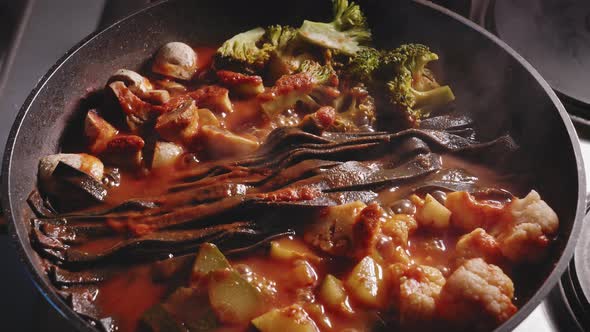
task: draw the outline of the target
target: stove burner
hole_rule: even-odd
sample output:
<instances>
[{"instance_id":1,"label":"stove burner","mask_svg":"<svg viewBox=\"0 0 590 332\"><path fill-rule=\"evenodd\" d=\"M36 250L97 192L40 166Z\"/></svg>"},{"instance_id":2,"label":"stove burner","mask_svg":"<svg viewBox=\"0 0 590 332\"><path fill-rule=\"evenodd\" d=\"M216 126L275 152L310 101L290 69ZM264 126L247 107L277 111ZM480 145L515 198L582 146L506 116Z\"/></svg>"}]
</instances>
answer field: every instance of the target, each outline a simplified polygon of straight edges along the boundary
<instances>
[{"instance_id":1,"label":"stove burner","mask_svg":"<svg viewBox=\"0 0 590 332\"><path fill-rule=\"evenodd\" d=\"M494 12L494 29L497 35L520 53L536 68L555 90L572 99L590 106L590 75L590 10L590 1L584 0L503 0L495 1Z\"/></svg>"}]
</instances>

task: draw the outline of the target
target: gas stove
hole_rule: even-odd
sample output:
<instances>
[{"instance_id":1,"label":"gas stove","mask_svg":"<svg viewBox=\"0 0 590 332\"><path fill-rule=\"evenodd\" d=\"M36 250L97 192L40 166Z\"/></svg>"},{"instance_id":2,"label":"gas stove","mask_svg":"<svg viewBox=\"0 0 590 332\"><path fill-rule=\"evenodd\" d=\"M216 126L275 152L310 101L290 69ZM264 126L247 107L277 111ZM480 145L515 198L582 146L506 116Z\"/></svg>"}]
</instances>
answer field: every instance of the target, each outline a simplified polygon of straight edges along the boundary
<instances>
[{"instance_id":1,"label":"gas stove","mask_svg":"<svg viewBox=\"0 0 590 332\"><path fill-rule=\"evenodd\" d=\"M588 71L583 68L590 68L590 5L582 0L534 0L528 1L506 0L439 0L435 2L471 19L497 35L518 51L533 64L556 90L574 121L579 135L587 173L590 174L590 100ZM3 150L12 123L20 107L31 90L43 75L63 53L92 31L108 24L153 1L147 0L102 0L88 1L66 0L24 0L20 1L0 0L0 152ZM588 299L590 285L580 281L579 275L590 276L588 257L590 253L590 225L585 225L576 254L562 280L542 303L514 330L520 332L529 331L548 332L589 330ZM0 287L0 310L4 326L19 328L10 330L31 331L71 331L69 324L38 294L18 258L7 236L0 236L0 260L4 265ZM564 57L573 59L565 69L562 62ZM549 47L539 40L550 40ZM590 189L590 176L587 180Z\"/></svg>"}]
</instances>

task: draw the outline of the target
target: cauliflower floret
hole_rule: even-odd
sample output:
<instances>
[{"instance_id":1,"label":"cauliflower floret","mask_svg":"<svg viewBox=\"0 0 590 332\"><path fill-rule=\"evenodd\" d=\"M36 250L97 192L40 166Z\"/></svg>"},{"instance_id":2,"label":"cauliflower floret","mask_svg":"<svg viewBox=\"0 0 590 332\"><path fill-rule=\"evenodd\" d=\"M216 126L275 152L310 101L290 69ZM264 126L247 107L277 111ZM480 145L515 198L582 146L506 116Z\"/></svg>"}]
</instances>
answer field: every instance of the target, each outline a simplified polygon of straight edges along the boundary
<instances>
[{"instance_id":1,"label":"cauliflower floret","mask_svg":"<svg viewBox=\"0 0 590 332\"><path fill-rule=\"evenodd\" d=\"M499 267L486 263L482 258L475 258L467 261L451 274L441 292L438 308L442 317L452 322L460 322L464 324L497 324L507 320L518 310L512 302L514 295L514 286L511 280Z\"/></svg>"},{"instance_id":2,"label":"cauliflower floret","mask_svg":"<svg viewBox=\"0 0 590 332\"><path fill-rule=\"evenodd\" d=\"M502 216L505 207L503 204L493 201L477 201L472 195L467 192L452 192L447 195L447 199L445 205L451 212L451 224L455 227L467 231L471 231L479 227L485 228L490 224L498 221Z\"/></svg>"},{"instance_id":3,"label":"cauliflower floret","mask_svg":"<svg viewBox=\"0 0 590 332\"><path fill-rule=\"evenodd\" d=\"M481 228L478 228L473 231L460 237L456 245L456 254L460 259L483 258L488 262L496 262L501 255L500 248L495 238L491 235Z\"/></svg>"},{"instance_id":4,"label":"cauliflower floret","mask_svg":"<svg viewBox=\"0 0 590 332\"><path fill-rule=\"evenodd\" d=\"M436 304L440 294L441 290L445 283L445 279L440 270L426 265L409 265L398 263L390 266L389 270L391 283L392 295L394 299L394 306L399 310L401 322L415 322L423 320L430 320L436 315Z\"/></svg>"},{"instance_id":5,"label":"cauliflower floret","mask_svg":"<svg viewBox=\"0 0 590 332\"><path fill-rule=\"evenodd\" d=\"M319 217L304 233L304 241L324 251L333 255L351 255L353 247L353 227L357 218L366 206L363 202L357 201L350 203L336 206L328 207L322 210Z\"/></svg>"},{"instance_id":6,"label":"cauliflower floret","mask_svg":"<svg viewBox=\"0 0 590 332\"><path fill-rule=\"evenodd\" d=\"M497 238L503 255L512 261L516 262L527 261L532 262L537 261L542 258L551 237L556 234L559 224L558 216L541 198L537 192L533 190L524 198L514 200L508 207L508 219L511 221L502 226L498 232Z\"/></svg>"}]
</instances>

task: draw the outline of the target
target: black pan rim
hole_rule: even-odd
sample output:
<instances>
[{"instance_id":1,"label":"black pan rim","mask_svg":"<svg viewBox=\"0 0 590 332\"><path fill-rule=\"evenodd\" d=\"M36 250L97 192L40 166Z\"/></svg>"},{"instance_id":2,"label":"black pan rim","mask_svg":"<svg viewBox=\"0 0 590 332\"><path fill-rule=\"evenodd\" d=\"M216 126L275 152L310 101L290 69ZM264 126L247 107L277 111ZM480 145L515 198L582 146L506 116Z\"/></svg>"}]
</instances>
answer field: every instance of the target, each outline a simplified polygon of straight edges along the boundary
<instances>
[{"instance_id":1,"label":"black pan rim","mask_svg":"<svg viewBox=\"0 0 590 332\"><path fill-rule=\"evenodd\" d=\"M76 313L72 309L57 293L52 284L41 276L40 272L33 262L32 252L27 252L22 243L29 240L29 234L25 234L24 229L17 228L17 222L23 222L14 220L12 213L12 198L9 191L10 185L10 175L13 149L24 119L40 91L62 65L80 49L97 37L123 23L133 17L162 4L177 1L175 0L161 0L123 18L103 29L92 33L75 45L60 58L42 78L31 92L20 109L13 123L5 148L2 165L2 193L1 198L4 214L8 222L8 231L20 260L26 267L29 276L40 293L52 306L78 330L92 332L96 330L91 324ZM456 13L426 0L413 0L414 2L439 12L478 32L483 38L487 38L506 52L528 71L539 84L553 103L566 128L575 157L578 177L578 202L573 226L565 248L555 266L542 285L517 313L507 321L495 329L495 331L511 331L527 317L547 295L556 284L567 267L572 257L584 216L586 200L586 176L579 141L572 123L563 105L555 93L534 67L509 46L494 35L481 27Z\"/></svg>"}]
</instances>

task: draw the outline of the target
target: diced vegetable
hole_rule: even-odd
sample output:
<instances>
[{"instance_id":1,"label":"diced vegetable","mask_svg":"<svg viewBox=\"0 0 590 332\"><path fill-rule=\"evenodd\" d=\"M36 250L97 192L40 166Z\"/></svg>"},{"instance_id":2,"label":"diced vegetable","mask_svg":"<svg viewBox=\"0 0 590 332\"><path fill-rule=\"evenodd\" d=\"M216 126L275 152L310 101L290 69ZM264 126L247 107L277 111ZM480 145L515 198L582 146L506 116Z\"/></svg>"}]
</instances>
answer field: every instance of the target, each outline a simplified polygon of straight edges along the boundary
<instances>
[{"instance_id":1,"label":"diced vegetable","mask_svg":"<svg viewBox=\"0 0 590 332\"><path fill-rule=\"evenodd\" d=\"M169 165L173 164L183 153L183 148L175 143L165 142L160 142L155 143L154 153L152 163L152 168L158 168Z\"/></svg>"},{"instance_id":2,"label":"diced vegetable","mask_svg":"<svg viewBox=\"0 0 590 332\"><path fill-rule=\"evenodd\" d=\"M306 287L313 286L317 283L318 277L316 272L312 266L308 262L304 260L298 260L294 262L295 266L292 272L292 278L293 282L302 287Z\"/></svg>"},{"instance_id":3,"label":"diced vegetable","mask_svg":"<svg viewBox=\"0 0 590 332\"><path fill-rule=\"evenodd\" d=\"M252 324L261 332L319 332L319 329L314 321L310 318L308 314L301 306L296 304L280 309L274 309L252 320Z\"/></svg>"},{"instance_id":4,"label":"diced vegetable","mask_svg":"<svg viewBox=\"0 0 590 332\"><path fill-rule=\"evenodd\" d=\"M318 303L308 303L304 305L304 309L309 315L316 324L322 330L328 331L332 329L333 325L328 315L327 315L323 305Z\"/></svg>"},{"instance_id":5,"label":"diced vegetable","mask_svg":"<svg viewBox=\"0 0 590 332\"><path fill-rule=\"evenodd\" d=\"M220 123L216 116L209 109L203 108L201 108L197 110L197 111L199 119L199 124L201 127L207 125L216 127L220 127Z\"/></svg>"},{"instance_id":6,"label":"diced vegetable","mask_svg":"<svg viewBox=\"0 0 590 332\"><path fill-rule=\"evenodd\" d=\"M221 270L231 268L230 264L226 258L214 244L206 243L200 246L199 252L195 260L193 267L191 276L191 280L198 283L204 280L208 276L210 272L217 270Z\"/></svg>"},{"instance_id":7,"label":"diced vegetable","mask_svg":"<svg viewBox=\"0 0 590 332\"><path fill-rule=\"evenodd\" d=\"M383 306L386 300L386 291L383 271L381 266L373 260L370 256L366 256L356 265L345 283L346 288L352 297L365 305L373 307L379 307Z\"/></svg>"},{"instance_id":8,"label":"diced vegetable","mask_svg":"<svg viewBox=\"0 0 590 332\"><path fill-rule=\"evenodd\" d=\"M416 215L415 214L416 219L420 225L425 226L441 229L448 228L450 225L451 215L451 211L448 209L429 194L427 194L424 200L424 204L418 208Z\"/></svg>"},{"instance_id":9,"label":"diced vegetable","mask_svg":"<svg viewBox=\"0 0 590 332\"><path fill-rule=\"evenodd\" d=\"M181 324L176 321L172 316L161 304L157 304L146 311L143 315L141 321L144 326L151 332L184 332L186 331Z\"/></svg>"},{"instance_id":10,"label":"diced vegetable","mask_svg":"<svg viewBox=\"0 0 590 332\"><path fill-rule=\"evenodd\" d=\"M284 261L294 261L298 259L305 259L310 261L314 263L318 263L322 260L317 256L310 253L304 253L298 252L276 241L271 241L270 246L270 257L277 260Z\"/></svg>"},{"instance_id":11,"label":"diced vegetable","mask_svg":"<svg viewBox=\"0 0 590 332\"><path fill-rule=\"evenodd\" d=\"M342 312L351 314L354 312L350 306L345 288L340 280L334 276L328 273L323 281L319 291L319 298L328 308Z\"/></svg>"},{"instance_id":12,"label":"diced vegetable","mask_svg":"<svg viewBox=\"0 0 590 332\"><path fill-rule=\"evenodd\" d=\"M216 158L241 156L255 151L258 147L259 143L241 136L232 133L232 132L213 126L208 125L201 127L201 137L203 138L207 153Z\"/></svg>"},{"instance_id":13,"label":"diced vegetable","mask_svg":"<svg viewBox=\"0 0 590 332\"><path fill-rule=\"evenodd\" d=\"M209 283L208 292L211 305L218 319L224 323L235 324L243 323L247 322L258 315L265 310L266 304L260 291L234 271L229 269L217 270L211 273Z\"/></svg>"}]
</instances>

